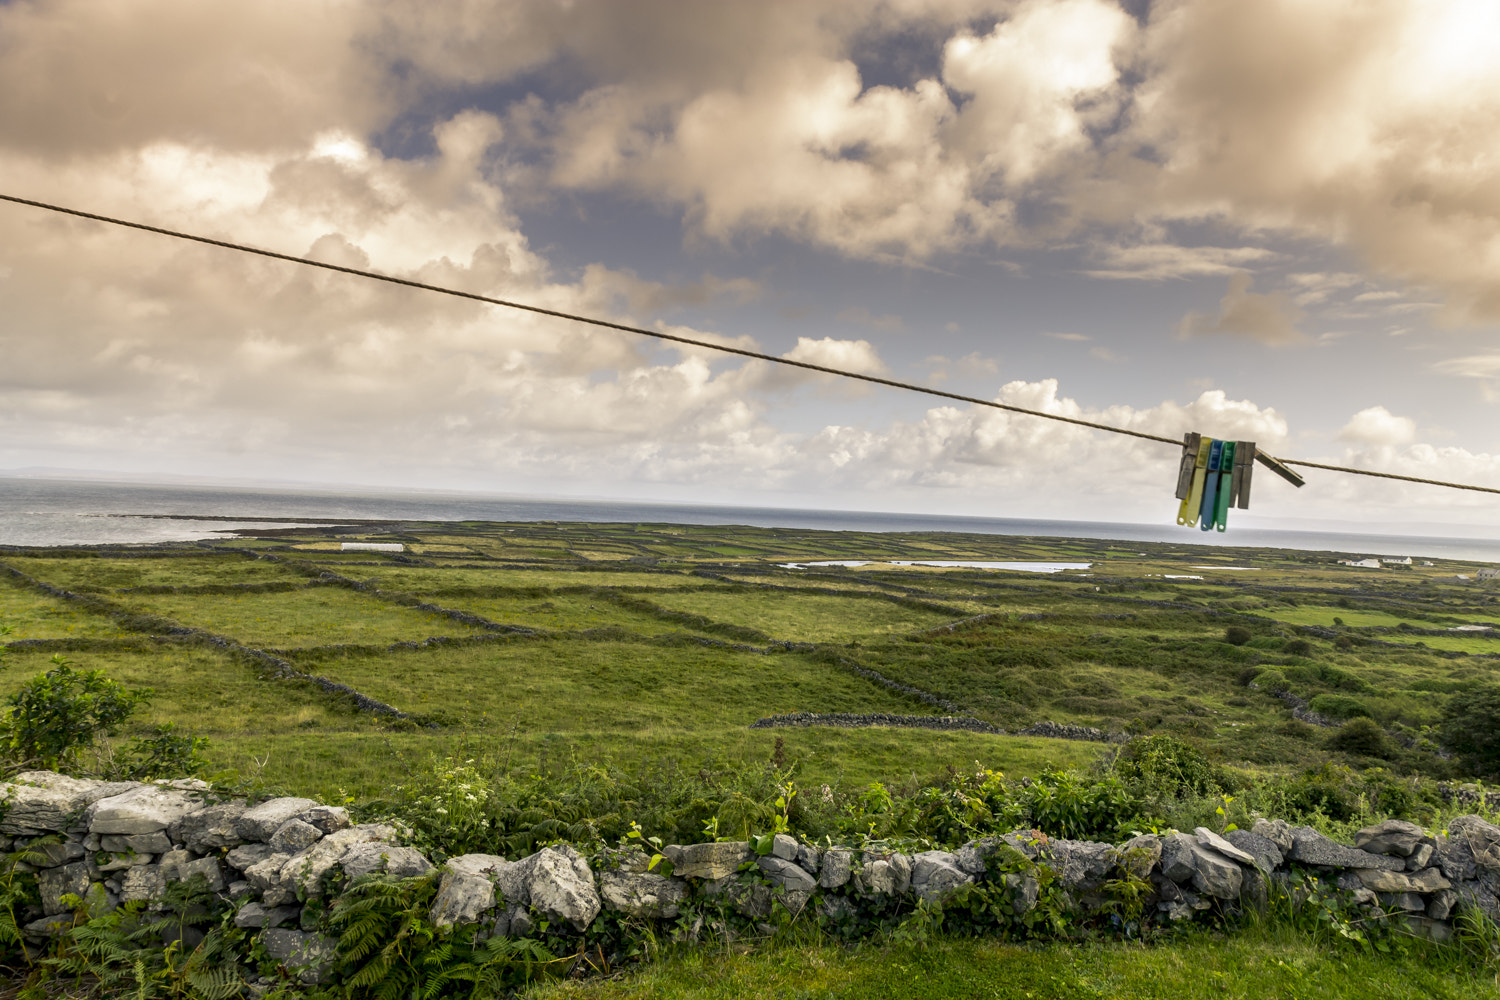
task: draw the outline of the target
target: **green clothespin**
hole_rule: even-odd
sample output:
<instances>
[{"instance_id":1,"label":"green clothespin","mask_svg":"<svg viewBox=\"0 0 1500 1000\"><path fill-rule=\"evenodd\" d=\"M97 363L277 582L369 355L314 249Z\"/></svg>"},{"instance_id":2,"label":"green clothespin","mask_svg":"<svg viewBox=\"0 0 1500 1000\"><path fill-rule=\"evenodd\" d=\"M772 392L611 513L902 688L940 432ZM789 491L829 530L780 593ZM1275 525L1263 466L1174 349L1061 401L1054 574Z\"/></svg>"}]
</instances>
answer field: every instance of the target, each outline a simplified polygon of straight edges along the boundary
<instances>
[{"instance_id":1,"label":"green clothespin","mask_svg":"<svg viewBox=\"0 0 1500 1000\"><path fill-rule=\"evenodd\" d=\"M1223 532L1227 527L1227 515L1231 501L1235 463L1236 441L1224 441L1220 461L1220 480L1216 500L1214 521L1218 531Z\"/></svg>"}]
</instances>

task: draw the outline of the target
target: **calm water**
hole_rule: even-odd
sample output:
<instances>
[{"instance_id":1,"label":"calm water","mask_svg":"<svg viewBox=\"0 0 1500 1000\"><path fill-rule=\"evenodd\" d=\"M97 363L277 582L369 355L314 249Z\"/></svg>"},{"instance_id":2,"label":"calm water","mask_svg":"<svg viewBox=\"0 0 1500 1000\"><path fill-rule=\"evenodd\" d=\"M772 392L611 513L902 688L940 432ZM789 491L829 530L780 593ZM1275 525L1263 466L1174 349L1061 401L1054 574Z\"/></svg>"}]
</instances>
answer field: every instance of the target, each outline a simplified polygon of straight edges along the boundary
<instances>
[{"instance_id":1,"label":"calm water","mask_svg":"<svg viewBox=\"0 0 1500 1000\"><path fill-rule=\"evenodd\" d=\"M0 544L35 546L108 543L137 543L219 537L225 529L256 524L256 518L622 522L742 525L832 530L885 531L940 531L1291 548L1355 554L1450 558L1500 562L1500 539L1389 536L1245 528L1224 533L1189 531L1171 524L1153 525L860 512L511 497L445 492L345 492L122 483L0 476ZM234 522L152 519L150 513L240 518Z\"/></svg>"}]
</instances>

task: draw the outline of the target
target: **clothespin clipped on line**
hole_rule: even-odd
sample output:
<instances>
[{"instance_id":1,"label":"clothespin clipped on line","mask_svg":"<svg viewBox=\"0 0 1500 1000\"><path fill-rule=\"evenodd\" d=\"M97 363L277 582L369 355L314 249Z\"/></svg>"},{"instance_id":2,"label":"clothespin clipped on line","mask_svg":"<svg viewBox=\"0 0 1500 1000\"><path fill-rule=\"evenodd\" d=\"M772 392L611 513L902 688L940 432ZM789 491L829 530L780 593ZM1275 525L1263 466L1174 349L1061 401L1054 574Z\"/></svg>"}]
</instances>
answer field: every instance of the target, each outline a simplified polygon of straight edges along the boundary
<instances>
[{"instance_id":1,"label":"clothespin clipped on line","mask_svg":"<svg viewBox=\"0 0 1500 1000\"><path fill-rule=\"evenodd\" d=\"M1249 509L1253 464L1258 461L1298 488L1305 484L1303 478L1275 458L1259 450L1253 442L1220 441L1189 431L1185 436L1175 495L1180 501L1177 519L1178 525L1199 526L1201 530L1226 530L1228 510L1232 506Z\"/></svg>"}]
</instances>

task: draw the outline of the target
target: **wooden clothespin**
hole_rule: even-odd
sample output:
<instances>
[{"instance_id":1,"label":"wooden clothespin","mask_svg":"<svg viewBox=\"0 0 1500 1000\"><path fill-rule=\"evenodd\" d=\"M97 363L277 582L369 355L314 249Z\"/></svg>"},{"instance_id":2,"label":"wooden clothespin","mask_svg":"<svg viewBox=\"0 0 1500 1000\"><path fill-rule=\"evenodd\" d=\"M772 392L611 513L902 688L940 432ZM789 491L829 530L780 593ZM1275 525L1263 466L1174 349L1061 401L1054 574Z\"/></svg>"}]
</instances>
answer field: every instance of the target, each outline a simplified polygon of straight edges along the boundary
<instances>
[{"instance_id":1,"label":"wooden clothespin","mask_svg":"<svg viewBox=\"0 0 1500 1000\"><path fill-rule=\"evenodd\" d=\"M1191 493L1193 477L1201 435L1196 432L1189 432L1184 434L1184 445L1180 463L1179 474L1175 496L1178 500L1187 500Z\"/></svg>"},{"instance_id":2,"label":"wooden clothespin","mask_svg":"<svg viewBox=\"0 0 1500 1000\"><path fill-rule=\"evenodd\" d=\"M1256 446L1254 442L1236 442L1231 500L1239 509L1249 509L1252 476L1254 463L1256 456Z\"/></svg>"}]
</instances>

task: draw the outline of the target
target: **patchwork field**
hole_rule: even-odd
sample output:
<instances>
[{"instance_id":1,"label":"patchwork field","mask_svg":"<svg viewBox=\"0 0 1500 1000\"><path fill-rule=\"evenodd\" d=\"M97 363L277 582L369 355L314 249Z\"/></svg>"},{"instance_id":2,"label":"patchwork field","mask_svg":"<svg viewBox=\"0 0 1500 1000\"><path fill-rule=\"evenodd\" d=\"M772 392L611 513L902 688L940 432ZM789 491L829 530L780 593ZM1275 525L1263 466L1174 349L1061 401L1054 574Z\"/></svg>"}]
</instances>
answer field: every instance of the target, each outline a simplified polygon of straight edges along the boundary
<instances>
[{"instance_id":1,"label":"patchwork field","mask_svg":"<svg viewBox=\"0 0 1500 1000\"><path fill-rule=\"evenodd\" d=\"M1451 694L1500 680L1500 637L1471 627L1500 620L1500 586L1451 579L1477 567L1454 561L1373 573L1337 566L1335 553L929 533L887 534L687 525L412 524L382 534L353 528L281 529L205 544L0 551L0 619L12 649L0 664L0 695L46 669L54 653L156 695L123 736L166 721L210 739L214 762L308 794L378 797L393 759L410 762L460 745L521 760L797 760L804 782L902 781L977 763L1015 775L1089 763L1100 744L1013 734L1041 722L1187 737L1226 763L1266 772L1328 762L1435 773L1445 767L1425 738ZM749 728L757 719L796 712L966 717L1009 734L912 728ZM1332 723L1367 714L1396 739L1387 759L1356 759L1327 749L1326 728L1293 718L1292 707ZM345 685L410 717L371 714L307 681L278 679L254 650L268 651L302 673ZM892 565L921 560L1089 564L1062 572ZM338 551L343 540L402 541L403 554ZM868 565L788 568L786 564L868 560ZM236 652L205 644L204 632L247 648Z\"/></svg>"}]
</instances>

